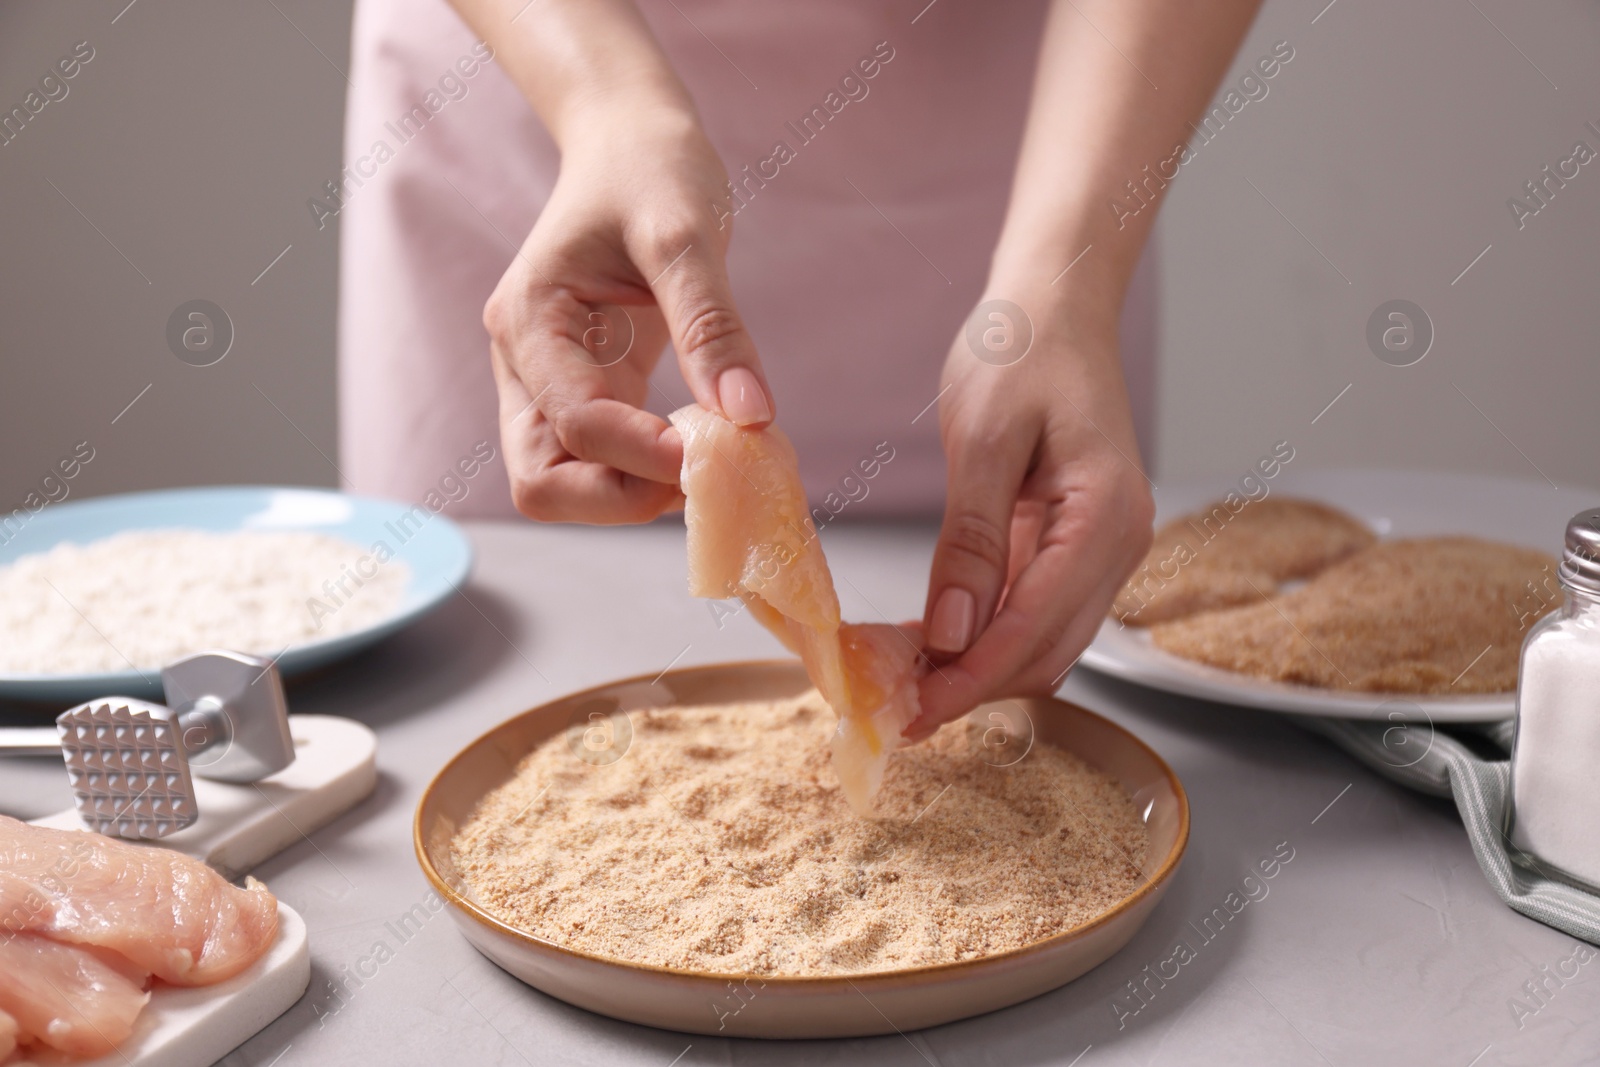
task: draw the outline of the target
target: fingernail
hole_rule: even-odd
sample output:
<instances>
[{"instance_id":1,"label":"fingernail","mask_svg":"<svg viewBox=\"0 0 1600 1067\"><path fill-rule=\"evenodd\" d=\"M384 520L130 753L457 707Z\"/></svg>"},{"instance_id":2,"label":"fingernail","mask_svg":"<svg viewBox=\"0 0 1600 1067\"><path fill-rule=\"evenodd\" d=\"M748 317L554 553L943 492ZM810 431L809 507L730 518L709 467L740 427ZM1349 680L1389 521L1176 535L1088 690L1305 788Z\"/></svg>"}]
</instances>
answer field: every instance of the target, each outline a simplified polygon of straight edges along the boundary
<instances>
[{"instance_id":1,"label":"fingernail","mask_svg":"<svg viewBox=\"0 0 1600 1067\"><path fill-rule=\"evenodd\" d=\"M950 587L943 592L936 603L929 628L928 645L934 649L949 652L963 652L972 639L975 622L976 607L973 594L958 587Z\"/></svg>"},{"instance_id":2,"label":"fingernail","mask_svg":"<svg viewBox=\"0 0 1600 1067\"><path fill-rule=\"evenodd\" d=\"M747 367L737 366L729 368L722 373L718 382L718 397L725 416L742 427L772 420L772 412L764 390L754 372Z\"/></svg>"}]
</instances>

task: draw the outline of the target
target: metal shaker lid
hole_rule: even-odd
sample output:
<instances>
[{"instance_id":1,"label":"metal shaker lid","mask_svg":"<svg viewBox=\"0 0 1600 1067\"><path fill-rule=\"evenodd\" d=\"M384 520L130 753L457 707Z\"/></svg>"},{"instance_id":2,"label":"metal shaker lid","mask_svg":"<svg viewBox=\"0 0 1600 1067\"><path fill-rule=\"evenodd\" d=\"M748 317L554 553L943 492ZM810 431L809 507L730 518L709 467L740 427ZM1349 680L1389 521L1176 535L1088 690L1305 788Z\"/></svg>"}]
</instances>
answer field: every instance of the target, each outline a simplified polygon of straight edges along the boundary
<instances>
[{"instance_id":1,"label":"metal shaker lid","mask_svg":"<svg viewBox=\"0 0 1600 1067\"><path fill-rule=\"evenodd\" d=\"M1563 582L1577 589L1600 595L1600 506L1580 512L1570 520L1566 531L1563 558L1558 571Z\"/></svg>"}]
</instances>

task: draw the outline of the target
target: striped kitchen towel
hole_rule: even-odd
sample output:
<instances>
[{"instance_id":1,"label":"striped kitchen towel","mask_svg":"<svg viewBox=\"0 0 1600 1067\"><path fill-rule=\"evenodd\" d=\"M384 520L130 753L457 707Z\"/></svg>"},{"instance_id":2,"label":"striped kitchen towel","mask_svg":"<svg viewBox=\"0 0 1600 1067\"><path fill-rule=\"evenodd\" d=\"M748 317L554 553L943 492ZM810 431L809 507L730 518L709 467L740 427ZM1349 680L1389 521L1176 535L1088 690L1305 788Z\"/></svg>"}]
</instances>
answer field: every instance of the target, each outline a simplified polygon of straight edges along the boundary
<instances>
[{"instance_id":1,"label":"striped kitchen towel","mask_svg":"<svg viewBox=\"0 0 1600 1067\"><path fill-rule=\"evenodd\" d=\"M1504 832L1504 812L1509 793L1512 720L1479 727L1454 724L1447 729L1423 723L1378 722L1308 717L1298 720L1302 726L1328 738L1359 761L1385 777L1420 792L1454 799L1481 869L1500 898L1514 910L1585 941L1600 945L1600 897L1550 875L1512 861L1512 847Z\"/></svg>"}]
</instances>

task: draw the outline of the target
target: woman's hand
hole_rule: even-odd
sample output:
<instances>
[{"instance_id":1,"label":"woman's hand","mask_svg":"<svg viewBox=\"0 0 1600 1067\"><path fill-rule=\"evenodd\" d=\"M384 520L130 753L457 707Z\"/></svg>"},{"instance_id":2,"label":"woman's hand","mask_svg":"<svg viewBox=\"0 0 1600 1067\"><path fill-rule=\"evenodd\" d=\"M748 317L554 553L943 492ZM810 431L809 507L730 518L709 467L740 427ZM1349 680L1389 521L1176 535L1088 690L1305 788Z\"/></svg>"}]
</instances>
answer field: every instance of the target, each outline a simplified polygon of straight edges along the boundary
<instances>
[{"instance_id":1,"label":"woman's hand","mask_svg":"<svg viewBox=\"0 0 1600 1067\"><path fill-rule=\"evenodd\" d=\"M1096 632L1118 589L1151 544L1153 505L1139 456L1118 358L1115 307L1070 308L1048 294L1022 301L1033 313L986 298L946 357L940 415L949 473L945 517L934 560L923 624L927 651L937 666L920 682L921 716L905 733L917 740L984 701L1002 696L1050 694Z\"/></svg>"},{"instance_id":2,"label":"woman's hand","mask_svg":"<svg viewBox=\"0 0 1600 1067\"><path fill-rule=\"evenodd\" d=\"M918 738L994 696L1049 693L1091 640L1120 586L1151 544L1153 507L1139 458L1118 357L1118 315L1164 190L1189 157L1183 145L1255 13L1259 0L1223 0L1202 6L1177 0L1052 0L1043 32L1030 109L1006 217L992 262L988 298L1011 301L1022 317L1008 325L1005 309L979 303L977 328L957 339L945 366L941 426L949 467L946 515L933 566L925 617L926 644L937 665L920 685L922 715L906 732ZM1005 344L1005 327L1032 326L1032 343L1021 358Z\"/></svg>"},{"instance_id":3,"label":"woman's hand","mask_svg":"<svg viewBox=\"0 0 1600 1067\"><path fill-rule=\"evenodd\" d=\"M669 336L696 402L745 426L770 422L775 409L755 350L733 304L724 265L731 224L726 171L702 130L692 100L632 0L530 3L525 0L451 0L460 14L494 49L496 61L520 88L561 149L561 175L539 219L484 308L499 402L503 450L517 508L537 520L600 523L644 522L680 504L681 443L667 422L642 410L654 364Z\"/></svg>"},{"instance_id":4,"label":"woman's hand","mask_svg":"<svg viewBox=\"0 0 1600 1067\"><path fill-rule=\"evenodd\" d=\"M732 217L715 209L728 199L725 169L691 114L670 108L647 114L633 107L624 114L595 115L564 140L561 173L546 207L486 305L484 316L498 391L502 442L516 507L535 520L598 523L641 523L680 505L681 441L666 421L643 410L651 373L669 336L677 352L683 375L700 404L744 426L770 422L775 410L755 349L734 307L724 264Z\"/></svg>"}]
</instances>

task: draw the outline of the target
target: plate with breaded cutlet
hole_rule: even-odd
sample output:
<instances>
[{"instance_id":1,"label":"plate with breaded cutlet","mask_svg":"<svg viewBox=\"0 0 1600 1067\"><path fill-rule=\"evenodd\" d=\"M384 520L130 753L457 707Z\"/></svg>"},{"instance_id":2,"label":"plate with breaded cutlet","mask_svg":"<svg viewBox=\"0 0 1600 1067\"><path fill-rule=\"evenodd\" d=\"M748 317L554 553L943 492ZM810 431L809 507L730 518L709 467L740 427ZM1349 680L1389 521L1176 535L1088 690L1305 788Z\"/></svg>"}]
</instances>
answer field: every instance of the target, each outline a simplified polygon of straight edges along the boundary
<instances>
[{"instance_id":1,"label":"plate with breaded cutlet","mask_svg":"<svg viewBox=\"0 0 1600 1067\"><path fill-rule=\"evenodd\" d=\"M1556 564L1567 519L1600 501L1600 491L1560 489L1542 481L1404 470L1290 470L1276 459L1233 481L1221 479L1156 488L1157 521L1152 548L1129 578L1081 663L1090 669L1152 688L1224 703L1299 714L1444 722L1495 721L1513 715L1520 645L1530 626L1562 602Z\"/></svg>"}]
</instances>

